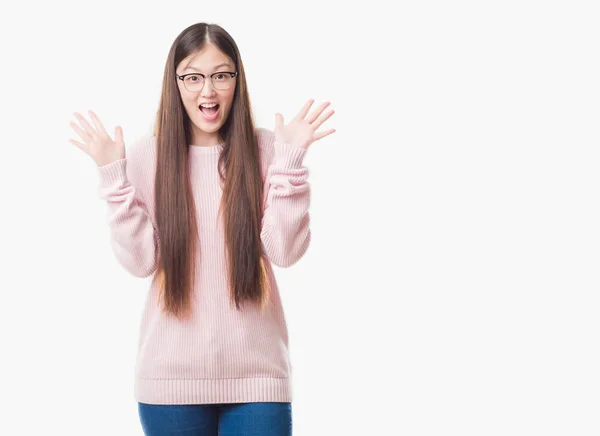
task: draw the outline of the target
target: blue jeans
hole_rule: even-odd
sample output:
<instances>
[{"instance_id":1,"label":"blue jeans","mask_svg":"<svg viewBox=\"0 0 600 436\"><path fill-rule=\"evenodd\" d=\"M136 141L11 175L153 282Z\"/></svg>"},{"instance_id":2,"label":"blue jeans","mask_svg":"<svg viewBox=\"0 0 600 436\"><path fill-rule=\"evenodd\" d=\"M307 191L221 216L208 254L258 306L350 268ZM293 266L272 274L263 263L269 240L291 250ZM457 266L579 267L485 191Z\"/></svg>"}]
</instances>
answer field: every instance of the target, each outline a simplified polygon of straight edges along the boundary
<instances>
[{"instance_id":1,"label":"blue jeans","mask_svg":"<svg viewBox=\"0 0 600 436\"><path fill-rule=\"evenodd\" d=\"M291 403L277 402L253 402L247 403L214 404L192 405L161 405L138 403L139 415L143 430L146 436L286 436L292 436L292 414Z\"/></svg>"}]
</instances>

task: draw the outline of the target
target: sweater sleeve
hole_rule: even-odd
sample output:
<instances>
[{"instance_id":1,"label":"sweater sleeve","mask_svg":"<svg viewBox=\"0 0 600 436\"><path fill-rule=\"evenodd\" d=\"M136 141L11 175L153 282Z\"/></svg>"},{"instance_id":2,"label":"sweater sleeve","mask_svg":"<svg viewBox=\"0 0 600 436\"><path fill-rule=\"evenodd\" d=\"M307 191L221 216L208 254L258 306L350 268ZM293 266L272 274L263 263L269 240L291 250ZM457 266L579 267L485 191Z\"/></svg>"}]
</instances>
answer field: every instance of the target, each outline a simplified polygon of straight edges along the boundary
<instances>
[{"instance_id":1,"label":"sweater sleeve","mask_svg":"<svg viewBox=\"0 0 600 436\"><path fill-rule=\"evenodd\" d=\"M100 197L107 202L106 220L109 228L112 249L119 263L131 274L138 277L147 277L155 271L157 266L157 256L159 243L157 234L146 205L141 189L141 172L139 167L129 155L128 150L128 157L98 168L100 181L99 190ZM134 149L132 154L137 155L138 150Z\"/></svg>"},{"instance_id":2,"label":"sweater sleeve","mask_svg":"<svg viewBox=\"0 0 600 436\"><path fill-rule=\"evenodd\" d=\"M298 261L307 251L311 237L309 209L310 201L310 187L308 181L308 170L303 164L303 158L308 150L283 143L276 142L271 136L271 151L274 155L267 170L265 188L265 201L262 221L261 236L264 254L272 263L280 267L289 267Z\"/></svg>"}]
</instances>

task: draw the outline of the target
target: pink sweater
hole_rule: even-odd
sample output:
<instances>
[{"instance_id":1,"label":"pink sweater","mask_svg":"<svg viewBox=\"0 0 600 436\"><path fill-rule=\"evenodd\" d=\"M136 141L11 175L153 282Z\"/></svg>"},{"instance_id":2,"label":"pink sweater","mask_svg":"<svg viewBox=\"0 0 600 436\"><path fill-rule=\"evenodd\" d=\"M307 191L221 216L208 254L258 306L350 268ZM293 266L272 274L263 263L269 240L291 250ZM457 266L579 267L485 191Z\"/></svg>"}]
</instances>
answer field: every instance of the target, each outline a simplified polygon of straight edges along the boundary
<instances>
[{"instance_id":1,"label":"pink sweater","mask_svg":"<svg viewBox=\"0 0 600 436\"><path fill-rule=\"evenodd\" d=\"M220 146L192 146L189 153L194 196L199 230L199 249L193 316L190 320L180 321L162 314L157 304L157 284L151 283L141 319L135 373L134 397L137 401L152 404L197 404L251 402L290 402L292 396L287 327L272 264L282 267L289 267L300 259L307 250L310 240L309 215L310 189L307 181L308 169L302 164L306 149L276 142L272 131L259 127L258 132L265 194L261 236L266 265L271 284L271 300L264 312L252 305L245 305L240 312L230 305L225 265L224 234L217 216L221 192L217 169ZM156 271L157 239L154 211L154 171L156 159L156 137L150 136L133 143L127 150L127 158L98 168L100 179L99 194L107 203L107 217L113 250L120 264L134 276L147 277Z\"/></svg>"}]
</instances>

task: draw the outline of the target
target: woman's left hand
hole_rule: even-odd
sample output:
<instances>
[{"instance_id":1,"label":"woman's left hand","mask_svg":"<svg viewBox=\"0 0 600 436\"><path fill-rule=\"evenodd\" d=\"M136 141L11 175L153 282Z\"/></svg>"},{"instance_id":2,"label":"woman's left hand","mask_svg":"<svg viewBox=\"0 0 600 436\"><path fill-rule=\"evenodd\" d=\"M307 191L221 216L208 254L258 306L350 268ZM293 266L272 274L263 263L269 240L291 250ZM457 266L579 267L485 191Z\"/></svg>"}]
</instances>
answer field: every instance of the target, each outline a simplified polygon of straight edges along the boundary
<instances>
[{"instance_id":1,"label":"woman's left hand","mask_svg":"<svg viewBox=\"0 0 600 436\"><path fill-rule=\"evenodd\" d=\"M307 149L313 142L331 134L335 132L335 129L331 129L317 133L316 130L329 118L334 114L334 110L330 109L322 116L324 109L330 105L330 102L325 102L307 116L308 112L315 100L310 99L304 106L294 119L289 124L284 125L283 117L279 112L275 116L275 128L274 132L276 142L285 143L298 147Z\"/></svg>"}]
</instances>

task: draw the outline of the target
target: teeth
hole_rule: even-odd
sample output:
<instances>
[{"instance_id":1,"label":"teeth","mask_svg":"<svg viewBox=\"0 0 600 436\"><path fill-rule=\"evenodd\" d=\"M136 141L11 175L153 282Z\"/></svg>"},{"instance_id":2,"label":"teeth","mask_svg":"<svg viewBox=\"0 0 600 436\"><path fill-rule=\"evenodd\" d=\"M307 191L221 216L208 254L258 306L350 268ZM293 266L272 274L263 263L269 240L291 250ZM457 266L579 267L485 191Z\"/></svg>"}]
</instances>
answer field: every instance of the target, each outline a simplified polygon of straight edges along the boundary
<instances>
[{"instance_id":1,"label":"teeth","mask_svg":"<svg viewBox=\"0 0 600 436\"><path fill-rule=\"evenodd\" d=\"M201 107L210 108L214 107L218 104L216 103L210 103L208 104L201 104Z\"/></svg>"}]
</instances>

